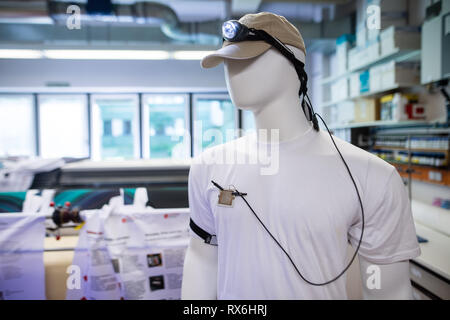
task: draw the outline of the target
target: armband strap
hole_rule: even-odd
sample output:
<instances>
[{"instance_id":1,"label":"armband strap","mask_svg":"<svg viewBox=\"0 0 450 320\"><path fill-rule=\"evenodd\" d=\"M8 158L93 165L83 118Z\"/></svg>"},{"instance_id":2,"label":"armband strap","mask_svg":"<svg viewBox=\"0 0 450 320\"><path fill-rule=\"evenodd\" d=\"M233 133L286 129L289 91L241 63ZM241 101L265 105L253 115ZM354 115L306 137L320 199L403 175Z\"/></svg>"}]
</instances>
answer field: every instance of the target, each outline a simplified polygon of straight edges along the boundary
<instances>
[{"instance_id":1,"label":"armband strap","mask_svg":"<svg viewBox=\"0 0 450 320\"><path fill-rule=\"evenodd\" d=\"M207 232L201 228L191 219L190 220L190 226L191 230L201 238L205 241L204 242L208 244L217 246L217 239L216 235L212 235Z\"/></svg>"}]
</instances>

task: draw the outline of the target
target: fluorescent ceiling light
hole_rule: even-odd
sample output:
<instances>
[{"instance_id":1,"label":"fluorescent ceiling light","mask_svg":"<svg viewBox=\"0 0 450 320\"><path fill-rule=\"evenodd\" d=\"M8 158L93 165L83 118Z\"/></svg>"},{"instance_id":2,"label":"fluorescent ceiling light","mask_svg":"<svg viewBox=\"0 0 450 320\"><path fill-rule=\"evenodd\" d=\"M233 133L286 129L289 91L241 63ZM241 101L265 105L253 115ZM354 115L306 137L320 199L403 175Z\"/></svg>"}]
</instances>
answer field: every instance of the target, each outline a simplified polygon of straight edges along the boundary
<instances>
[{"instance_id":1,"label":"fluorescent ceiling light","mask_svg":"<svg viewBox=\"0 0 450 320\"><path fill-rule=\"evenodd\" d=\"M156 50L44 50L44 57L51 59L85 59L108 60L164 60L170 58L170 54L168 51Z\"/></svg>"},{"instance_id":2,"label":"fluorescent ceiling light","mask_svg":"<svg viewBox=\"0 0 450 320\"><path fill-rule=\"evenodd\" d=\"M0 49L0 59L37 59L42 58L42 52L39 50L19 49Z\"/></svg>"},{"instance_id":3,"label":"fluorescent ceiling light","mask_svg":"<svg viewBox=\"0 0 450 320\"><path fill-rule=\"evenodd\" d=\"M42 50L22 49L0 49L0 59L38 59L42 58L55 59L88 60L167 60L171 59L180 60L200 60L205 56L212 53L214 51L199 51L191 50L179 51L151 50L111 50L67 49L46 49Z\"/></svg>"},{"instance_id":4,"label":"fluorescent ceiling light","mask_svg":"<svg viewBox=\"0 0 450 320\"><path fill-rule=\"evenodd\" d=\"M205 56L212 53L214 51L174 51L172 54L173 59L182 60L200 60Z\"/></svg>"}]
</instances>

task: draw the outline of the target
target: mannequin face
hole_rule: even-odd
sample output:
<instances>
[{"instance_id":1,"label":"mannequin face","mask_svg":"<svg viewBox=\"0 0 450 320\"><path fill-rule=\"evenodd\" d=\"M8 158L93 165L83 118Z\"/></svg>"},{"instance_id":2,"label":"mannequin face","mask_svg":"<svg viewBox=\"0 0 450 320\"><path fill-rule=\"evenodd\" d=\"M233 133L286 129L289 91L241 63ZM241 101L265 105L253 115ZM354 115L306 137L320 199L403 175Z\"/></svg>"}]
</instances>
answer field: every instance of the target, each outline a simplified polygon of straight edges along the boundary
<instances>
[{"instance_id":1,"label":"mannequin face","mask_svg":"<svg viewBox=\"0 0 450 320\"><path fill-rule=\"evenodd\" d=\"M256 113L266 105L283 95L288 94L297 94L300 84L295 70L292 64L280 53L275 49L270 49L258 57L244 60L225 59L224 64L225 76L227 87L234 105L240 109L252 111Z\"/></svg>"}]
</instances>

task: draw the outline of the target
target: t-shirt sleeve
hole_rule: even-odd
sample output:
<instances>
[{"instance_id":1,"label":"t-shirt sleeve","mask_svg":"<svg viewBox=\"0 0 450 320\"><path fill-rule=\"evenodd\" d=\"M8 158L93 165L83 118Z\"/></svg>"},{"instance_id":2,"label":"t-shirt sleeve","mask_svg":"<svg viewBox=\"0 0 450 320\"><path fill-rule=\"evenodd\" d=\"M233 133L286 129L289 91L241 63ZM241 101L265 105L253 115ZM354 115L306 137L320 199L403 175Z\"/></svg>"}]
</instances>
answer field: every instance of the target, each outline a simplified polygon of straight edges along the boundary
<instances>
[{"instance_id":1,"label":"t-shirt sleeve","mask_svg":"<svg viewBox=\"0 0 450 320\"><path fill-rule=\"evenodd\" d=\"M387 179L380 179L383 175L372 174L371 179L369 173L368 178L373 180L367 183L363 202L365 217L365 224L363 239L358 253L368 261L377 264L388 264L411 259L420 255L420 248L418 244L410 203L406 189L401 178L395 168L393 167ZM355 249L360 239L362 222L361 215L358 209L360 219L350 228L349 235L350 241Z\"/></svg>"},{"instance_id":2,"label":"t-shirt sleeve","mask_svg":"<svg viewBox=\"0 0 450 320\"><path fill-rule=\"evenodd\" d=\"M200 164L192 164L189 173L188 188L188 192L190 215L191 220L200 228L212 235L216 235L214 217L207 198L207 186L209 181L206 175L206 167ZM191 235L199 237L194 231L190 230Z\"/></svg>"}]
</instances>

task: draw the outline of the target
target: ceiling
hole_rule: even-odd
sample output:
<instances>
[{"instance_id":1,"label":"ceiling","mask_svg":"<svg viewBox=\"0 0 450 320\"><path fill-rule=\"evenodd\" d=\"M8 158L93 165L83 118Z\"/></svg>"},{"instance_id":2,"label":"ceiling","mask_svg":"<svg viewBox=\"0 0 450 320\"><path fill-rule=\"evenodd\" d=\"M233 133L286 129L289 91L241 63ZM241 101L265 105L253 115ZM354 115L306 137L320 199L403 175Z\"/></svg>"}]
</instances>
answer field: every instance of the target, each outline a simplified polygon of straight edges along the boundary
<instances>
[{"instance_id":1,"label":"ceiling","mask_svg":"<svg viewBox=\"0 0 450 320\"><path fill-rule=\"evenodd\" d=\"M70 1L64 0L34 0L8 1L0 0L0 46L54 45L99 46L125 44L129 46L139 45L148 46L162 45L205 47L218 47L221 43L220 32L221 24L228 19L241 17L244 13L267 11L282 15L299 28L307 44L331 44L339 34L351 32L354 27L353 16L336 17L337 7L352 6L352 2L347 0L321 1L298 1L224 0L176 0L160 1L112 0L111 4L112 12L108 15L92 15L92 8L87 0ZM67 17L66 8L75 2L81 10L81 28L69 30L66 25ZM108 0L96 0L97 4Z\"/></svg>"}]
</instances>

